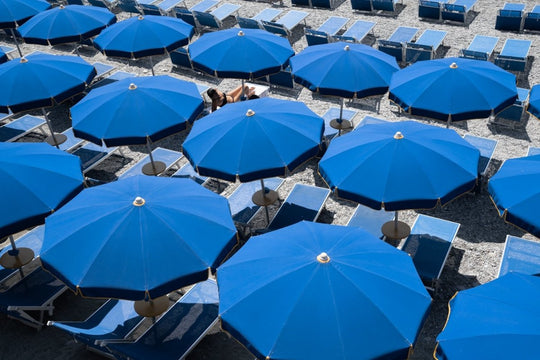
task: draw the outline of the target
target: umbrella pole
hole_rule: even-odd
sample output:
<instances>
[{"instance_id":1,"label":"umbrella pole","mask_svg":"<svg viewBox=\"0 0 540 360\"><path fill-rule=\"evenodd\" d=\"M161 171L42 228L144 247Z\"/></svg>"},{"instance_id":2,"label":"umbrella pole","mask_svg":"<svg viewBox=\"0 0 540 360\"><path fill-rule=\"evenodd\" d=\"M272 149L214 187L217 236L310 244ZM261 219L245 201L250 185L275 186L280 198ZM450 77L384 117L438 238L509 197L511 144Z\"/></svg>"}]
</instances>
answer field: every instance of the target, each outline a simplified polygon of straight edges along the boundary
<instances>
[{"instance_id":1,"label":"umbrella pole","mask_svg":"<svg viewBox=\"0 0 540 360\"><path fill-rule=\"evenodd\" d=\"M152 72L152 76L155 76L154 70L154 66L152 56L149 57L150 62L151 72Z\"/></svg>"},{"instance_id":2,"label":"umbrella pole","mask_svg":"<svg viewBox=\"0 0 540 360\"><path fill-rule=\"evenodd\" d=\"M344 120L343 117L344 97L341 97L339 118L333 119L330 122L330 126L333 128L338 130L338 136L342 135L341 134L342 129L349 128L351 127L351 124L349 120Z\"/></svg>"},{"instance_id":3,"label":"umbrella pole","mask_svg":"<svg viewBox=\"0 0 540 360\"><path fill-rule=\"evenodd\" d=\"M260 179L261 185L261 189L263 198L266 198L266 193L267 193L266 189L264 185L264 180L262 179ZM266 220L267 220L267 224L269 224L269 215L268 206L264 206L265 210Z\"/></svg>"},{"instance_id":4,"label":"umbrella pole","mask_svg":"<svg viewBox=\"0 0 540 360\"><path fill-rule=\"evenodd\" d=\"M449 127L451 120L451 115L449 115L447 119L446 128L450 128Z\"/></svg>"},{"instance_id":5,"label":"umbrella pole","mask_svg":"<svg viewBox=\"0 0 540 360\"><path fill-rule=\"evenodd\" d=\"M51 124L46 112L44 108L41 108L42 112L43 115L45 119L51 135L46 138L45 141L49 144L54 146L59 149L59 145L63 143L67 140L67 136L63 134L57 134L53 131L52 124Z\"/></svg>"},{"instance_id":6,"label":"umbrella pole","mask_svg":"<svg viewBox=\"0 0 540 360\"><path fill-rule=\"evenodd\" d=\"M12 235L10 235L9 238L12 249L14 252L18 252L15 242ZM18 269L21 276L22 277L24 277L24 273L22 269L22 267L21 267Z\"/></svg>"},{"instance_id":7,"label":"umbrella pole","mask_svg":"<svg viewBox=\"0 0 540 360\"><path fill-rule=\"evenodd\" d=\"M145 164L142 169L143 174L148 175L152 175L156 176L165 171L166 166L164 162L160 161L154 161L149 137L147 137L147 139L146 146L149 153L150 163Z\"/></svg>"},{"instance_id":8,"label":"umbrella pole","mask_svg":"<svg viewBox=\"0 0 540 360\"><path fill-rule=\"evenodd\" d=\"M21 51L20 47L16 38L13 28L10 29L10 30L17 48L18 51L21 58L23 57L23 55Z\"/></svg>"},{"instance_id":9,"label":"umbrella pole","mask_svg":"<svg viewBox=\"0 0 540 360\"><path fill-rule=\"evenodd\" d=\"M244 79L241 79L241 101L245 100L245 96L244 85L245 84Z\"/></svg>"}]
</instances>

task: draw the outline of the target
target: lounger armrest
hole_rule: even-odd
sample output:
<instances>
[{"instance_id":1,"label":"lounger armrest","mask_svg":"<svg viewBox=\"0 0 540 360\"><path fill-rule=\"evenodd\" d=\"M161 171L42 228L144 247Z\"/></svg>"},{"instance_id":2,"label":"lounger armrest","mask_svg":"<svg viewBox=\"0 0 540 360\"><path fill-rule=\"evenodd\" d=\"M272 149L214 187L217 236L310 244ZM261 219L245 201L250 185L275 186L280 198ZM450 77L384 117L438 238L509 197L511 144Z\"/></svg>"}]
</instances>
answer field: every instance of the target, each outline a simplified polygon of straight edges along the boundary
<instances>
[{"instance_id":1,"label":"lounger armrest","mask_svg":"<svg viewBox=\"0 0 540 360\"><path fill-rule=\"evenodd\" d=\"M512 10L508 10L500 9L499 12L499 16L504 17L518 17L518 18L522 17L522 11Z\"/></svg>"},{"instance_id":2,"label":"lounger armrest","mask_svg":"<svg viewBox=\"0 0 540 360\"><path fill-rule=\"evenodd\" d=\"M462 49L461 52L462 57L467 58L483 60L488 60L488 54L484 52L477 51L465 49Z\"/></svg>"},{"instance_id":3,"label":"lounger armrest","mask_svg":"<svg viewBox=\"0 0 540 360\"><path fill-rule=\"evenodd\" d=\"M433 51L434 49L435 48L431 45L426 45L414 43L407 43L407 47L413 49L424 50L429 51Z\"/></svg>"},{"instance_id":4,"label":"lounger armrest","mask_svg":"<svg viewBox=\"0 0 540 360\"><path fill-rule=\"evenodd\" d=\"M379 39L378 42L379 46L389 47L400 48L402 47L402 45L401 43L387 40Z\"/></svg>"},{"instance_id":5,"label":"lounger armrest","mask_svg":"<svg viewBox=\"0 0 540 360\"><path fill-rule=\"evenodd\" d=\"M312 29L305 28L305 34L307 35L320 36L324 37L328 36L328 34L322 31L320 31Z\"/></svg>"}]
</instances>

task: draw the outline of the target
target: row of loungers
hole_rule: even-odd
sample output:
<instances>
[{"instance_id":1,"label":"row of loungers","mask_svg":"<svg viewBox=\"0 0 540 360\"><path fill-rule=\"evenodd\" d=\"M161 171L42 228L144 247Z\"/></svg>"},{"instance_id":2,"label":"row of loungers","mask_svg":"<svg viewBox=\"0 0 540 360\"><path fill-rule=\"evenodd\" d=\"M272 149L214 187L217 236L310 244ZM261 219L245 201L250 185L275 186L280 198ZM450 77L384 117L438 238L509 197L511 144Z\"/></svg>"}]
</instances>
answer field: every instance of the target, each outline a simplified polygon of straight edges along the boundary
<instances>
[{"instance_id":1,"label":"row of loungers","mask_svg":"<svg viewBox=\"0 0 540 360\"><path fill-rule=\"evenodd\" d=\"M495 26L496 29L501 30L519 31L526 30L536 31L540 30L540 5L535 5L531 11L525 13L525 4L515 3L505 3L502 9L498 10Z\"/></svg>"},{"instance_id":2,"label":"row of loungers","mask_svg":"<svg viewBox=\"0 0 540 360\"><path fill-rule=\"evenodd\" d=\"M419 5L418 16L421 18L437 20L443 20L457 22L467 24L468 14L474 7L477 1L478 0L456 0L452 2L445 0L420 0Z\"/></svg>"}]
</instances>

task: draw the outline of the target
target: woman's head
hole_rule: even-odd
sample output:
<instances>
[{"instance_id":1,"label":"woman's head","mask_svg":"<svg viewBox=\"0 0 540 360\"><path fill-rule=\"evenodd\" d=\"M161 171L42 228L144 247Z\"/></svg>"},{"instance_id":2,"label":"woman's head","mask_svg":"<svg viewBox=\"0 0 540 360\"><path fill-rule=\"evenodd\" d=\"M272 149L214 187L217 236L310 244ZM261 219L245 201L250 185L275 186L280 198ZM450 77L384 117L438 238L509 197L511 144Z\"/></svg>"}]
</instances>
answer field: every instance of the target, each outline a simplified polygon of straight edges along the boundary
<instances>
[{"instance_id":1,"label":"woman's head","mask_svg":"<svg viewBox=\"0 0 540 360\"><path fill-rule=\"evenodd\" d=\"M207 91L207 95L213 100L218 100L221 98L222 94L220 91L215 88L209 88Z\"/></svg>"}]
</instances>

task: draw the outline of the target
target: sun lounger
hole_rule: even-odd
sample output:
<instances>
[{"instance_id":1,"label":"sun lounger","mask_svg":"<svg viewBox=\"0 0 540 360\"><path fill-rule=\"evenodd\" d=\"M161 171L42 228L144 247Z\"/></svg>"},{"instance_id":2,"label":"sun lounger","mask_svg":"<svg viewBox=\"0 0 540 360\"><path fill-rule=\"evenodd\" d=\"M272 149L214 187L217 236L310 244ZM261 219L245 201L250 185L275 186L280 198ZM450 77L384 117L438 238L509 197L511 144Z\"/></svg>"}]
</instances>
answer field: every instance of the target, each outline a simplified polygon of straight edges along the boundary
<instances>
[{"instance_id":1,"label":"sun lounger","mask_svg":"<svg viewBox=\"0 0 540 360\"><path fill-rule=\"evenodd\" d=\"M512 39L507 39L504 44L503 48L501 52L495 59L495 64L506 70L521 72L523 72L526 67L528 54L531 47L532 42L530 40Z\"/></svg>"},{"instance_id":2,"label":"sun lounger","mask_svg":"<svg viewBox=\"0 0 540 360\"><path fill-rule=\"evenodd\" d=\"M389 221L394 220L395 213L390 211L385 211L384 209L378 210L372 209L366 206L359 204L352 215L347 224L347 226L353 226L362 228L371 234L381 239L384 236L381 230L383 224Z\"/></svg>"},{"instance_id":3,"label":"sun lounger","mask_svg":"<svg viewBox=\"0 0 540 360\"><path fill-rule=\"evenodd\" d=\"M372 11L373 9L371 0L351 0L352 9L354 10L365 11Z\"/></svg>"},{"instance_id":4,"label":"sun lounger","mask_svg":"<svg viewBox=\"0 0 540 360\"><path fill-rule=\"evenodd\" d=\"M499 39L498 37L479 35L475 35L472 42L469 45L467 49L462 49L461 52L460 57L478 60L483 60L487 61L490 59L494 49Z\"/></svg>"},{"instance_id":5,"label":"sun lounger","mask_svg":"<svg viewBox=\"0 0 540 360\"><path fill-rule=\"evenodd\" d=\"M95 62L92 64L96 70L96 75L92 81L95 83L96 82L110 75L116 68L116 66L103 63L99 62Z\"/></svg>"},{"instance_id":6,"label":"sun lounger","mask_svg":"<svg viewBox=\"0 0 540 360\"><path fill-rule=\"evenodd\" d=\"M418 16L421 18L425 18L439 20L441 17L441 12L443 4L447 3L449 0L419 0L419 7Z\"/></svg>"},{"instance_id":7,"label":"sun lounger","mask_svg":"<svg viewBox=\"0 0 540 360\"><path fill-rule=\"evenodd\" d=\"M505 3L502 9L498 10L495 27L496 29L501 30L520 31L522 27L525 4L513 3Z\"/></svg>"},{"instance_id":8,"label":"sun lounger","mask_svg":"<svg viewBox=\"0 0 540 360\"><path fill-rule=\"evenodd\" d=\"M401 249L410 255L421 278L428 289L436 290L438 280L441 274L452 245L460 226L458 223L420 214L415 221L411 229L411 233L406 239Z\"/></svg>"},{"instance_id":9,"label":"sun lounger","mask_svg":"<svg viewBox=\"0 0 540 360\"><path fill-rule=\"evenodd\" d=\"M397 9L397 4L399 3L403 4L402 0L372 0L372 4L373 10L380 10L384 11L395 12Z\"/></svg>"},{"instance_id":10,"label":"sun lounger","mask_svg":"<svg viewBox=\"0 0 540 360\"><path fill-rule=\"evenodd\" d=\"M427 29L422 34L415 42L407 42L405 52L405 59L407 63L412 63L417 61L426 60L430 60L434 58L436 53L438 49L442 44L445 37L447 33L446 31Z\"/></svg>"},{"instance_id":11,"label":"sun lounger","mask_svg":"<svg viewBox=\"0 0 540 360\"><path fill-rule=\"evenodd\" d=\"M529 146L527 156L529 156L540 155L540 147L533 147Z\"/></svg>"},{"instance_id":12,"label":"sun lounger","mask_svg":"<svg viewBox=\"0 0 540 360\"><path fill-rule=\"evenodd\" d=\"M13 120L1 126L0 127L0 141L7 142L12 142L33 132L39 130L43 135L47 135L43 129L47 122L42 117L38 117L29 115L25 115L21 117Z\"/></svg>"},{"instance_id":13,"label":"sun lounger","mask_svg":"<svg viewBox=\"0 0 540 360\"><path fill-rule=\"evenodd\" d=\"M330 126L330 122L335 119L339 119L340 115L340 108L336 107L330 107L322 117L324 119L325 125L324 138L327 143L331 140L338 134L338 130ZM357 111L353 110L343 109L342 114L342 118L351 122L352 125L353 119L357 115Z\"/></svg>"},{"instance_id":14,"label":"sun lounger","mask_svg":"<svg viewBox=\"0 0 540 360\"><path fill-rule=\"evenodd\" d=\"M312 7L311 0L291 0L291 4L294 6L305 6Z\"/></svg>"},{"instance_id":15,"label":"sun lounger","mask_svg":"<svg viewBox=\"0 0 540 360\"><path fill-rule=\"evenodd\" d=\"M164 163L166 167L163 173L167 172L168 170L176 164L183 158L183 154L177 151L159 147L158 147L151 151L153 158L156 162L160 161ZM144 165L150 162L150 158L149 155L146 155L138 161L126 171L117 178L124 179L129 177L143 174L142 169Z\"/></svg>"},{"instance_id":16,"label":"sun lounger","mask_svg":"<svg viewBox=\"0 0 540 360\"><path fill-rule=\"evenodd\" d=\"M219 3L219 0L203 0L188 9L184 7L180 6L176 6L172 9L177 18L179 18L197 28L197 22L194 15L194 11L203 12L208 12Z\"/></svg>"},{"instance_id":17,"label":"sun lounger","mask_svg":"<svg viewBox=\"0 0 540 360\"><path fill-rule=\"evenodd\" d=\"M276 230L296 223L303 220L310 221L316 221L330 193L329 189L320 187L302 184L295 184L293 188L266 229L269 230Z\"/></svg>"},{"instance_id":18,"label":"sun lounger","mask_svg":"<svg viewBox=\"0 0 540 360\"><path fill-rule=\"evenodd\" d=\"M199 184L202 185L208 180L208 177L199 175L188 161L186 164L185 164L172 175L172 177L187 178L189 178L193 180Z\"/></svg>"},{"instance_id":19,"label":"sun lounger","mask_svg":"<svg viewBox=\"0 0 540 360\"><path fill-rule=\"evenodd\" d=\"M157 6L162 15L166 16L173 15L173 9L176 7L180 7L184 6L185 2L185 0L164 0L157 4Z\"/></svg>"},{"instance_id":20,"label":"sun lounger","mask_svg":"<svg viewBox=\"0 0 540 360\"><path fill-rule=\"evenodd\" d=\"M312 7L330 9L334 9L338 3L336 0L311 0L311 5Z\"/></svg>"},{"instance_id":21,"label":"sun lounger","mask_svg":"<svg viewBox=\"0 0 540 360\"><path fill-rule=\"evenodd\" d=\"M40 329L44 324L44 315L46 311L51 316L54 308L53 304L54 300L64 292L67 288L63 283L48 272L40 267L28 274L17 283L4 292L0 292L0 310L9 317L18 320L27 325ZM38 317L34 318L29 312L38 312Z\"/></svg>"},{"instance_id":22,"label":"sun lounger","mask_svg":"<svg viewBox=\"0 0 540 360\"><path fill-rule=\"evenodd\" d=\"M355 130L363 126L370 124L379 124L388 122L388 120L383 119L375 117L369 116L364 116L364 117L358 124L355 128Z\"/></svg>"},{"instance_id":23,"label":"sun lounger","mask_svg":"<svg viewBox=\"0 0 540 360\"><path fill-rule=\"evenodd\" d=\"M179 48L169 52L169 54L172 64L183 68L193 69L193 65L186 49L184 48Z\"/></svg>"},{"instance_id":24,"label":"sun lounger","mask_svg":"<svg viewBox=\"0 0 540 360\"><path fill-rule=\"evenodd\" d=\"M277 18L284 10L273 8L266 8L254 16L250 18L243 17L237 16L237 22L239 27L243 28L260 29L264 29L261 21L268 21L270 22Z\"/></svg>"},{"instance_id":25,"label":"sun lounger","mask_svg":"<svg viewBox=\"0 0 540 360\"><path fill-rule=\"evenodd\" d=\"M294 89L295 85L291 71L291 69L289 65L288 67L275 74L272 74L268 75L268 80L269 84L278 86L286 88Z\"/></svg>"},{"instance_id":26,"label":"sun lounger","mask_svg":"<svg viewBox=\"0 0 540 360\"><path fill-rule=\"evenodd\" d=\"M214 10L210 12L192 11L195 17L199 26L204 27L216 29L223 29L223 21L230 16L234 16L238 11L240 9L240 5L229 3L225 3L220 6Z\"/></svg>"},{"instance_id":27,"label":"sun lounger","mask_svg":"<svg viewBox=\"0 0 540 360\"><path fill-rule=\"evenodd\" d=\"M10 57L10 54L14 53L16 49L13 47L4 45L0 45L0 54L2 54L3 52L4 56L3 57L4 61L0 61L0 63L3 62L9 61Z\"/></svg>"},{"instance_id":28,"label":"sun lounger","mask_svg":"<svg viewBox=\"0 0 540 360\"><path fill-rule=\"evenodd\" d=\"M117 0L87 0L90 5L94 6L107 8L112 11L117 5L118 7L119 1Z\"/></svg>"},{"instance_id":29,"label":"sun lounger","mask_svg":"<svg viewBox=\"0 0 540 360\"><path fill-rule=\"evenodd\" d=\"M478 173L481 180L485 175L487 170L498 142L498 140L466 134L464 135L464 139L480 151L480 157L478 165Z\"/></svg>"},{"instance_id":30,"label":"sun lounger","mask_svg":"<svg viewBox=\"0 0 540 360\"><path fill-rule=\"evenodd\" d=\"M153 15L160 16L161 12L157 4L161 1L159 0L137 0L137 2L140 12L144 14L145 15Z\"/></svg>"},{"instance_id":31,"label":"sun lounger","mask_svg":"<svg viewBox=\"0 0 540 360\"><path fill-rule=\"evenodd\" d=\"M378 48L379 50L395 57L398 62L402 62L404 58L404 54L405 44L410 42L414 39L419 30L420 29L413 27L409 27L401 26L397 28L387 40L378 40Z\"/></svg>"},{"instance_id":32,"label":"sun lounger","mask_svg":"<svg viewBox=\"0 0 540 360\"><path fill-rule=\"evenodd\" d=\"M18 238L15 241L16 246L20 248L29 248L33 250L35 256L39 256L43 242L44 231L45 229L43 224L34 228ZM14 275L18 273L18 269L3 268L0 264L0 288L4 288L4 283ZM12 249L10 244L8 243L4 248L0 250L0 257L4 255L7 252Z\"/></svg>"},{"instance_id":33,"label":"sun lounger","mask_svg":"<svg viewBox=\"0 0 540 360\"><path fill-rule=\"evenodd\" d=\"M70 152L74 151L77 147L83 145L85 141L79 138L75 137L74 132L73 134L73 130L71 127L60 133L66 136L66 141L62 142L64 143L59 144L59 149L64 150L62 151Z\"/></svg>"},{"instance_id":34,"label":"sun lounger","mask_svg":"<svg viewBox=\"0 0 540 360\"><path fill-rule=\"evenodd\" d=\"M365 37L370 33L374 34L373 33L373 29L375 25L375 22L368 21L362 20L356 20L342 35L338 35L334 36L335 39L341 41L349 41L358 43L362 42Z\"/></svg>"},{"instance_id":35,"label":"sun lounger","mask_svg":"<svg viewBox=\"0 0 540 360\"><path fill-rule=\"evenodd\" d=\"M514 104L498 113L495 116L491 121L491 123L507 126L514 128L518 125L521 125L521 121L523 114L525 110L525 104L527 100L529 93L529 89L517 87L518 94L518 98L515 100Z\"/></svg>"},{"instance_id":36,"label":"sun lounger","mask_svg":"<svg viewBox=\"0 0 540 360\"><path fill-rule=\"evenodd\" d=\"M111 299L107 301L84 321L48 321L47 325L57 328L71 335L75 341L86 345L88 349L106 355L110 355L106 349L98 344L99 341L124 339L130 336L133 331L140 325L144 318L135 312L133 301L123 300Z\"/></svg>"},{"instance_id":37,"label":"sun lounger","mask_svg":"<svg viewBox=\"0 0 540 360\"><path fill-rule=\"evenodd\" d=\"M104 77L98 81L93 83L89 88L89 90L91 90L111 83L131 77L136 77L137 75L133 73L121 71L117 71L109 75Z\"/></svg>"},{"instance_id":38,"label":"sun lounger","mask_svg":"<svg viewBox=\"0 0 540 360\"><path fill-rule=\"evenodd\" d=\"M84 145L74 150L71 154L77 155L81 159L81 163L83 174L91 170L97 166L108 158L117 150L122 151L117 147L107 147L103 145L100 146L90 142L86 142Z\"/></svg>"},{"instance_id":39,"label":"sun lounger","mask_svg":"<svg viewBox=\"0 0 540 360\"><path fill-rule=\"evenodd\" d=\"M101 342L108 350L118 358L141 359L150 359L171 360L184 359L214 325L218 323L219 301L217 283L213 280L207 280L195 285L171 307L143 334L135 342L123 341L114 342L106 341Z\"/></svg>"},{"instance_id":40,"label":"sun lounger","mask_svg":"<svg viewBox=\"0 0 540 360\"><path fill-rule=\"evenodd\" d=\"M524 239L509 235L507 235L504 250L499 269L498 278L510 272L515 272L533 275L540 274L540 242Z\"/></svg>"},{"instance_id":41,"label":"sun lounger","mask_svg":"<svg viewBox=\"0 0 540 360\"><path fill-rule=\"evenodd\" d=\"M4 113L0 112L0 122L3 122L10 119L13 115L13 114L10 110L8 113Z\"/></svg>"},{"instance_id":42,"label":"sun lounger","mask_svg":"<svg viewBox=\"0 0 540 360\"><path fill-rule=\"evenodd\" d=\"M349 20L348 18L333 16L325 21L320 27L315 30L313 29L305 28L305 35L308 45L309 46L319 44L324 44L332 41L334 36L343 28Z\"/></svg>"},{"instance_id":43,"label":"sun lounger","mask_svg":"<svg viewBox=\"0 0 540 360\"><path fill-rule=\"evenodd\" d=\"M463 23L467 23L467 18L469 11L471 11L476 4L477 0L457 0L452 3L444 3L442 7L441 14L441 18L444 20L458 22Z\"/></svg>"},{"instance_id":44,"label":"sun lounger","mask_svg":"<svg viewBox=\"0 0 540 360\"><path fill-rule=\"evenodd\" d=\"M526 30L532 30L539 31L540 29L540 5L535 5L532 11L526 13L526 15L524 21L523 29Z\"/></svg>"},{"instance_id":45,"label":"sun lounger","mask_svg":"<svg viewBox=\"0 0 540 360\"><path fill-rule=\"evenodd\" d=\"M305 20L309 13L302 11L291 10L282 17L275 21L270 21L260 20L265 30L276 34L285 36L289 38L295 28L303 22L305 25Z\"/></svg>"}]
</instances>

